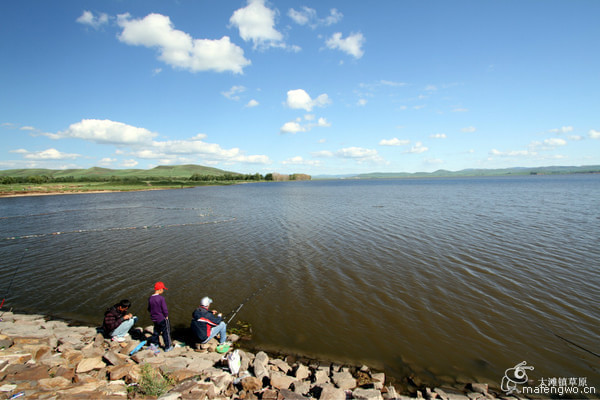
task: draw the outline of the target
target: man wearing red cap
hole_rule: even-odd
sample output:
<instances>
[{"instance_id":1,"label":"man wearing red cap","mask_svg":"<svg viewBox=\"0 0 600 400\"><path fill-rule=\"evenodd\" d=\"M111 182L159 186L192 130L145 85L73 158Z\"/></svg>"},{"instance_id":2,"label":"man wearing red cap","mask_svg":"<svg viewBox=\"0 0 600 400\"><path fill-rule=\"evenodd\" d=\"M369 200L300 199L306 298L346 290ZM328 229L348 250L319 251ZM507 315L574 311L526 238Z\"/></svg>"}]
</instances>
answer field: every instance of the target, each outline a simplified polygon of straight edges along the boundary
<instances>
[{"instance_id":1,"label":"man wearing red cap","mask_svg":"<svg viewBox=\"0 0 600 400\"><path fill-rule=\"evenodd\" d=\"M154 286L154 293L148 300L148 310L150 313L150 317L154 324L154 330L150 340L152 350L158 350L159 342L159 335L162 335L165 347L165 353L173 349L170 333L170 325L168 317L168 311L165 299L161 295L165 290L169 290L165 286L163 282L156 282Z\"/></svg>"}]
</instances>

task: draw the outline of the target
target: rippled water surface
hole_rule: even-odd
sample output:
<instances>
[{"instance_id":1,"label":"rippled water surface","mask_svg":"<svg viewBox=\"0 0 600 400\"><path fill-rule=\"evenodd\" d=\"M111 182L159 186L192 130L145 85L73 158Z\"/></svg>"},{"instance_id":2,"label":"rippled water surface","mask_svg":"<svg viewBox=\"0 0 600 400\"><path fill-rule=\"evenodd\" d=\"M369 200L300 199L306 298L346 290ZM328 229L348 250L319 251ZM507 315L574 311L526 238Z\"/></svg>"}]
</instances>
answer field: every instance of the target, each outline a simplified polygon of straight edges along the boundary
<instances>
[{"instance_id":1,"label":"rippled water surface","mask_svg":"<svg viewBox=\"0 0 600 400\"><path fill-rule=\"evenodd\" d=\"M205 294L215 299L214 307L228 313L265 283L271 282L242 308L238 317L253 324L255 345L264 349L372 365L400 379L411 372L427 379L444 376L500 382L505 370L524 360L535 367L528 377L586 377L590 386L600 387L599 358L589 352L600 353L600 274L600 175L487 178L295 182L251 184L164 191L9 198L0 199L0 292L7 306L100 325L104 309L123 298L129 298L144 324L150 323L145 304L155 281L163 280L169 289L165 294L174 326L187 327L193 310Z\"/></svg>"}]
</instances>

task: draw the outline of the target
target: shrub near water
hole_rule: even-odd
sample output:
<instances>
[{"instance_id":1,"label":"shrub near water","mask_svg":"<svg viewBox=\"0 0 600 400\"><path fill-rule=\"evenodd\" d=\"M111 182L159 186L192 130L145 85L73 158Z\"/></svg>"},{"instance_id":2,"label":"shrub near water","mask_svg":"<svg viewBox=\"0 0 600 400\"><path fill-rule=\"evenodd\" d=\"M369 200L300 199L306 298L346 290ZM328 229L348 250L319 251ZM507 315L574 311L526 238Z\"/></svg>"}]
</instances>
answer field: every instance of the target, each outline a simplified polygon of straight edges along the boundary
<instances>
[{"instance_id":1,"label":"shrub near water","mask_svg":"<svg viewBox=\"0 0 600 400\"><path fill-rule=\"evenodd\" d=\"M169 387L173 385L173 381L167 375L166 377L161 374L160 370L154 368L149 364L146 363L142 366L140 379L137 386L135 387L135 391L139 392L146 395L159 397L168 391Z\"/></svg>"}]
</instances>

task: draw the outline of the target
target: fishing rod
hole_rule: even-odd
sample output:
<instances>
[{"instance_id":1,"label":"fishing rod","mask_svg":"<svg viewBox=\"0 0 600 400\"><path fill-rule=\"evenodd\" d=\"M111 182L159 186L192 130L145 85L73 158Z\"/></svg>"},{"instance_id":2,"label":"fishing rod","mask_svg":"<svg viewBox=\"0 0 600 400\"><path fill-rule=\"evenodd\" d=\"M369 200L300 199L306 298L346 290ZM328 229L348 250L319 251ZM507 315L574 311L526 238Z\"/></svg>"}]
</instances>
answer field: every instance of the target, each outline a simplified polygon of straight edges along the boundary
<instances>
[{"instance_id":1,"label":"fishing rod","mask_svg":"<svg viewBox=\"0 0 600 400\"><path fill-rule=\"evenodd\" d=\"M230 312L231 316L227 321L226 324L229 325L229 324L246 303L251 299L257 295L264 289L268 286L269 286L273 283L271 281L267 281L264 285L254 292L252 293L245 299L240 303L238 307Z\"/></svg>"},{"instance_id":2,"label":"fishing rod","mask_svg":"<svg viewBox=\"0 0 600 400\"><path fill-rule=\"evenodd\" d=\"M558 338L566 342L567 343L572 345L578 348L599 358L600 358L600 354L594 352L562 336L557 334L551 330L549 328L548 331Z\"/></svg>"},{"instance_id":3,"label":"fishing rod","mask_svg":"<svg viewBox=\"0 0 600 400\"><path fill-rule=\"evenodd\" d=\"M28 249L26 248L25 248L13 274L6 293L0 304L0 310L3 306L6 298L10 292L14 279L18 271L19 270L23 260Z\"/></svg>"}]
</instances>

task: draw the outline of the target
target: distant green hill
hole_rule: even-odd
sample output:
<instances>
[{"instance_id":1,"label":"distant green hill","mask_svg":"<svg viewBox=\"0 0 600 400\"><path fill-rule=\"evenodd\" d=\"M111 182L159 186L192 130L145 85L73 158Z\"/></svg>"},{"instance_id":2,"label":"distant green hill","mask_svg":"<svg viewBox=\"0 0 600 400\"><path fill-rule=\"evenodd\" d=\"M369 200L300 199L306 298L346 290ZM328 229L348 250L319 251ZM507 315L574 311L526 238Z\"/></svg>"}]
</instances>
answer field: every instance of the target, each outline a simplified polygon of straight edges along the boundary
<instances>
[{"instance_id":1,"label":"distant green hill","mask_svg":"<svg viewBox=\"0 0 600 400\"><path fill-rule=\"evenodd\" d=\"M377 172L364 174L348 175L338 175L340 176L326 175L314 176L313 179L377 179L410 178L443 177L464 177L487 176L535 175L550 174L598 173L600 173L600 165L594 165L590 166L559 166L537 167L522 167L499 169L466 169L458 171L439 170L432 172L427 172L405 173L400 172L396 173L389 173Z\"/></svg>"},{"instance_id":2,"label":"distant green hill","mask_svg":"<svg viewBox=\"0 0 600 400\"><path fill-rule=\"evenodd\" d=\"M64 170L42 169L20 169L0 170L0 176L20 177L39 176L46 176L54 178L58 178L73 177L77 179L88 177L93 178L108 178L112 177L121 178L167 178L186 179L195 174L202 175L220 176L225 174L242 175L235 172L231 172L215 168L196 165L178 165L174 166L158 166L154 168L146 170L142 169L111 169L98 167L94 167L87 169L68 169Z\"/></svg>"}]
</instances>

